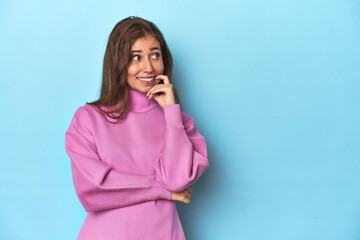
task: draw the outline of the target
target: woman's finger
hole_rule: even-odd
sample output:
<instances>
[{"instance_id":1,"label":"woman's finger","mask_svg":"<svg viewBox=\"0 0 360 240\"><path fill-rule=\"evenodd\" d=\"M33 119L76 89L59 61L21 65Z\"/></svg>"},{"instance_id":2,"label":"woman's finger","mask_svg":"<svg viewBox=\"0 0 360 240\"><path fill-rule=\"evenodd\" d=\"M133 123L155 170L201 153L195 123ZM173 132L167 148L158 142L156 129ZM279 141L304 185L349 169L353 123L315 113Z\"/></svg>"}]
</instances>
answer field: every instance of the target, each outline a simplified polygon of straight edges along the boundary
<instances>
[{"instance_id":1,"label":"woman's finger","mask_svg":"<svg viewBox=\"0 0 360 240\"><path fill-rule=\"evenodd\" d=\"M149 91L147 94L147 95L155 93L156 91L168 89L167 88L172 87L169 85L165 85L163 86L157 86L150 90Z\"/></svg>"},{"instance_id":2,"label":"woman's finger","mask_svg":"<svg viewBox=\"0 0 360 240\"><path fill-rule=\"evenodd\" d=\"M147 97L148 95L148 99L149 99L155 95L157 93L162 92L166 92L166 89L169 87L159 87L155 89L154 89L150 92L148 92Z\"/></svg>"},{"instance_id":3,"label":"woman's finger","mask_svg":"<svg viewBox=\"0 0 360 240\"><path fill-rule=\"evenodd\" d=\"M158 85L153 86L147 93L146 95L148 98L148 96L152 91L158 87Z\"/></svg>"},{"instance_id":4,"label":"woman's finger","mask_svg":"<svg viewBox=\"0 0 360 240\"><path fill-rule=\"evenodd\" d=\"M158 86L155 86L150 90L147 92L146 96L148 96L157 92L160 90L165 90L167 88L172 87L169 85L165 85L161 86L157 85Z\"/></svg>"},{"instance_id":5,"label":"woman's finger","mask_svg":"<svg viewBox=\"0 0 360 240\"><path fill-rule=\"evenodd\" d=\"M154 89L158 88L160 84L158 84L154 86L147 92L146 96L148 96ZM162 83L161 85L163 85Z\"/></svg>"},{"instance_id":6,"label":"woman's finger","mask_svg":"<svg viewBox=\"0 0 360 240\"><path fill-rule=\"evenodd\" d=\"M159 75L154 78L156 79L162 79L164 82L164 84L170 84L170 80L169 79L166 75ZM162 85L161 83L160 85Z\"/></svg>"}]
</instances>

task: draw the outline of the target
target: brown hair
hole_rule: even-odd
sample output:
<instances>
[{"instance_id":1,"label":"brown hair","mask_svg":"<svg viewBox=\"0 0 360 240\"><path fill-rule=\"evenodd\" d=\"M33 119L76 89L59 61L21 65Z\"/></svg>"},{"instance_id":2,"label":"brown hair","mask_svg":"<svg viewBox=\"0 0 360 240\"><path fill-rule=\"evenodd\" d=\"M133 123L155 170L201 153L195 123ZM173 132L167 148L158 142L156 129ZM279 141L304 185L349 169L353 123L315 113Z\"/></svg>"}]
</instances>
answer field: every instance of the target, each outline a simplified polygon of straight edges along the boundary
<instances>
[{"instance_id":1,"label":"brown hair","mask_svg":"<svg viewBox=\"0 0 360 240\"><path fill-rule=\"evenodd\" d=\"M129 102L127 79L127 70L131 59L130 56L131 45L138 39L144 37L149 34L156 38L160 45L163 60L164 68L163 74L168 76L171 83L173 84L171 80L173 61L170 51L164 38L161 32L155 24L142 18L131 16L118 22L113 29L109 37L105 53L103 62L102 83L100 97L99 99L93 102L86 102L87 104L96 106L108 122L106 115L117 122L124 118L128 110ZM180 102L177 92L174 85L175 102L178 103ZM107 111L99 107L101 106L108 107L112 107L116 105L115 109ZM114 113L118 113L118 116L114 116Z\"/></svg>"}]
</instances>

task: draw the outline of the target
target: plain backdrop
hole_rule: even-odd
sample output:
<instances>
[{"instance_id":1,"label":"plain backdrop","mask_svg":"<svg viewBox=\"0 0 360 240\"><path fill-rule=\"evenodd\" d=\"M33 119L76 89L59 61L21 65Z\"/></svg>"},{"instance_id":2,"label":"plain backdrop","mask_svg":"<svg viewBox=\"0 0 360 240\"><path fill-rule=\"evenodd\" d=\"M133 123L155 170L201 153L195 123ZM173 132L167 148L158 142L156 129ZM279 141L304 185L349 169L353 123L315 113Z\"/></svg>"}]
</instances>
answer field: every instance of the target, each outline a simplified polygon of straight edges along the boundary
<instances>
[{"instance_id":1,"label":"plain backdrop","mask_svg":"<svg viewBox=\"0 0 360 240\"><path fill-rule=\"evenodd\" d=\"M78 107L99 97L103 58L108 36L117 22L126 17L134 15L153 21L163 32L174 58L174 85L178 90L183 110L194 118L198 129L207 141L210 167L193 187L192 201L189 205L176 203L187 239L194 240L242 239L249 240L302 240L306 239L347 240L360 240L360 2L353 0L311 0L167 1L69 1L33 1L0 0L0 56L1 146L0 184L0 239L9 240L22 239L51 240L76 239L86 214L74 191L69 158L64 149L64 137L74 113Z\"/></svg>"}]
</instances>

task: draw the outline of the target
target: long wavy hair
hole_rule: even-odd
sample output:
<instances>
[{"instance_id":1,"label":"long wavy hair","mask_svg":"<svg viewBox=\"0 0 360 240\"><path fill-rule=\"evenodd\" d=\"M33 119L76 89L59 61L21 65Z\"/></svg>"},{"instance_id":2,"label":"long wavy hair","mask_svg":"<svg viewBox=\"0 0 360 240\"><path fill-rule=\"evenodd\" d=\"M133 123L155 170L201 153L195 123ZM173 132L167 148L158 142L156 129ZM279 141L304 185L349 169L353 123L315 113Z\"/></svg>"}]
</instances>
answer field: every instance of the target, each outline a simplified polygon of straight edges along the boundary
<instances>
[{"instance_id":1,"label":"long wavy hair","mask_svg":"<svg viewBox=\"0 0 360 240\"><path fill-rule=\"evenodd\" d=\"M138 39L150 35L156 38L160 45L163 60L164 68L163 74L168 76L169 80L173 84L171 77L172 73L173 61L172 56L165 40L161 32L155 24L140 17L131 16L118 22L113 29L108 40L103 62L102 83L100 97L98 100L91 102L86 102L86 104L96 106L100 113L102 113L106 120L109 122L106 116L117 121L110 123L116 123L125 117L129 106L129 99L128 92L129 88L127 82L127 71L131 58L130 52L132 44ZM175 103L181 103L174 85ZM107 106L108 110L101 108Z\"/></svg>"}]
</instances>

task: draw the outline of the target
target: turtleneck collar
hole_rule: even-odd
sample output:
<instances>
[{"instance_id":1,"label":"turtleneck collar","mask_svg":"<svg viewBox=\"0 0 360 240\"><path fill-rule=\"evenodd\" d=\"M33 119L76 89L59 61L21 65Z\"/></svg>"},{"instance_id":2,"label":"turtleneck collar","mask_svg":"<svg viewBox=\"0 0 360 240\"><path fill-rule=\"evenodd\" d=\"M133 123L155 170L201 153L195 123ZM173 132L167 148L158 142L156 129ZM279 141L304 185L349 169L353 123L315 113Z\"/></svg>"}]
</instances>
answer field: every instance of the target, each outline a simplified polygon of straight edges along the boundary
<instances>
[{"instance_id":1,"label":"turtleneck collar","mask_svg":"<svg viewBox=\"0 0 360 240\"><path fill-rule=\"evenodd\" d=\"M146 97L146 93L144 93L134 90L128 90L129 100L129 111L138 112L145 112L157 106L159 104L153 98L149 99Z\"/></svg>"}]
</instances>

